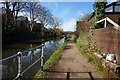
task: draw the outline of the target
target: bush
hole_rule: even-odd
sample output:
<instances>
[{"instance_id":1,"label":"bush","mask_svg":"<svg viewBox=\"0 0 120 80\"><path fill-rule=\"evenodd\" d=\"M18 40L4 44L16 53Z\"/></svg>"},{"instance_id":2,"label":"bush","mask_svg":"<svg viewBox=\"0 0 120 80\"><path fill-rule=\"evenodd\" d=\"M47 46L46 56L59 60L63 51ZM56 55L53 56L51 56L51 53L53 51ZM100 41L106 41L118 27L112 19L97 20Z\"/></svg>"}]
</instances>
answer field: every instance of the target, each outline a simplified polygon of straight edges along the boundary
<instances>
[{"instance_id":1,"label":"bush","mask_svg":"<svg viewBox=\"0 0 120 80\"><path fill-rule=\"evenodd\" d=\"M120 25L120 16L116 21L117 24Z\"/></svg>"},{"instance_id":2,"label":"bush","mask_svg":"<svg viewBox=\"0 0 120 80\"><path fill-rule=\"evenodd\" d=\"M92 62L93 60L93 59L90 55L88 58L88 62Z\"/></svg>"}]
</instances>

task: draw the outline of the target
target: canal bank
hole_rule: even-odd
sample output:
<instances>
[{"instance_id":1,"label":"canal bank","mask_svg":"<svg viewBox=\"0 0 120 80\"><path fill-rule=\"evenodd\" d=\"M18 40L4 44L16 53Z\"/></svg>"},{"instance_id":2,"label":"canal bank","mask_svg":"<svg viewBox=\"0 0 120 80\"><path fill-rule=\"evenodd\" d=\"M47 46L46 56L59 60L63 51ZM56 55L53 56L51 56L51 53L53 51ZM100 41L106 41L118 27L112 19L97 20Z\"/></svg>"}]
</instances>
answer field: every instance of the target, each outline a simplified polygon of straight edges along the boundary
<instances>
[{"instance_id":1,"label":"canal bank","mask_svg":"<svg viewBox=\"0 0 120 80\"><path fill-rule=\"evenodd\" d=\"M24 73L21 78L26 79L33 79L33 78L37 72L38 72L41 67L40 68L41 62L42 61L39 61L35 64L33 63L41 57L42 50L41 50L42 48L41 47L37 48L38 46L42 46L41 45L40 43L35 44L31 43L32 44L18 44L4 45L4 46L3 56L6 57L2 59L5 59L12 56L17 55L17 52L20 51L23 53L21 57L21 72L25 72ZM2 66L2 71L1 69L0 71L2 72L2 79L13 79L17 76L18 72L18 57L17 56L13 57L8 59L10 60L0 60L2 63L2 65L1 64L0 67ZM63 39L55 40L51 40L44 42L43 50L44 54L44 63L48 60L53 53L61 46L64 41L64 37ZM34 64L34 66L30 67L30 66ZM5 50L6 53L4 53ZM11 56L8 55L10 54ZM28 68L29 66L29 70ZM31 72L32 70L32 74Z\"/></svg>"},{"instance_id":2,"label":"canal bank","mask_svg":"<svg viewBox=\"0 0 120 80\"><path fill-rule=\"evenodd\" d=\"M62 55L61 53L66 45L67 45L67 42L64 42L57 50L57 51L53 53L53 54L48 61L44 64L43 69L43 71L41 71L41 69L38 71L34 78L34 80L39 80L41 78L45 78L46 76L46 72L44 71L48 71L58 62Z\"/></svg>"}]
</instances>

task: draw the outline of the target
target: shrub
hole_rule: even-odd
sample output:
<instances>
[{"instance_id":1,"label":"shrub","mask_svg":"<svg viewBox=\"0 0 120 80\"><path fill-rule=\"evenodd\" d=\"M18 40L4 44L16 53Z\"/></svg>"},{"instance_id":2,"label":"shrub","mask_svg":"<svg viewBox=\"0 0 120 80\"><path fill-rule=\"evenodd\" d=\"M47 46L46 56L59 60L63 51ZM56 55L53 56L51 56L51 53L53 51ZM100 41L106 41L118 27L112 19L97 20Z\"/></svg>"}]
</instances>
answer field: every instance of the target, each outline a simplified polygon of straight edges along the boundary
<instances>
[{"instance_id":1,"label":"shrub","mask_svg":"<svg viewBox=\"0 0 120 80\"><path fill-rule=\"evenodd\" d=\"M117 24L120 25L120 16L116 21Z\"/></svg>"},{"instance_id":2,"label":"shrub","mask_svg":"<svg viewBox=\"0 0 120 80\"><path fill-rule=\"evenodd\" d=\"M93 58L89 56L88 58L88 62L92 62L93 60Z\"/></svg>"}]
</instances>

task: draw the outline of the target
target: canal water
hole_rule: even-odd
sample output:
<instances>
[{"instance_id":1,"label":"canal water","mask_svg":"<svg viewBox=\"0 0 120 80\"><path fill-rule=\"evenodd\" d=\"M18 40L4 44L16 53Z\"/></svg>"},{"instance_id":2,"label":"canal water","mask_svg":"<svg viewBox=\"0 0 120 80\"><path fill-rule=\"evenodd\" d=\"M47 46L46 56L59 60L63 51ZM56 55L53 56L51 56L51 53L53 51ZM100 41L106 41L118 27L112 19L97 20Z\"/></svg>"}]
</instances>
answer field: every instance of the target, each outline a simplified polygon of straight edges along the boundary
<instances>
[{"instance_id":1,"label":"canal water","mask_svg":"<svg viewBox=\"0 0 120 80\"><path fill-rule=\"evenodd\" d=\"M33 48L37 46L40 46L41 45L41 41L37 40L37 43L36 41L33 43L28 42L30 43L11 44L9 45L3 45L2 58L7 58L5 57L11 56L15 54L17 54L17 52L21 51L21 52L31 48ZM2 67L2 78L5 79L5 78L10 79L14 79L17 75L18 70L16 69L18 68L17 63L17 57L13 58L9 60L3 62L2 65L3 66L0 65L1 68ZM44 63L49 59L51 55L55 52L64 41L64 39L59 39L57 40L52 40L44 41ZM30 51L27 53L22 55L22 71L23 71L34 62L41 57L41 53L42 51L40 47L39 49L37 49L34 51ZM39 70L40 68L40 61L37 63L27 71L23 74L22 78L28 79L32 79Z\"/></svg>"}]
</instances>

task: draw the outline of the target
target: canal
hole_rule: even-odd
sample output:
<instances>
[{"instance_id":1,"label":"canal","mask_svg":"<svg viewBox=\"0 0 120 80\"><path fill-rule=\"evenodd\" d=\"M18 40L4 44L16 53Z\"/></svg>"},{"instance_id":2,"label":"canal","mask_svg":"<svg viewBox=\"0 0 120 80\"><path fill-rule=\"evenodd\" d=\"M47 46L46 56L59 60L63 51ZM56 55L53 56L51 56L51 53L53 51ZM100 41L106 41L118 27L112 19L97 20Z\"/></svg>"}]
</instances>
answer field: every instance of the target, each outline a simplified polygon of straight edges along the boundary
<instances>
[{"instance_id":1,"label":"canal","mask_svg":"<svg viewBox=\"0 0 120 80\"><path fill-rule=\"evenodd\" d=\"M41 44L41 40L34 40L36 41L32 41L27 43L21 43L7 44L3 45L2 53L2 57L3 59L7 57L11 56L15 54L17 54L17 52L21 51L21 52L31 48L33 48L37 46L40 46ZM5 78L10 79L14 79L17 75L17 71L18 73L17 69L18 65L17 67L17 57L13 58L9 60L3 62L2 65L3 66L0 65L1 68L2 67L2 78L5 79ZM63 39L49 39L45 41L44 39L44 63L48 60L53 53L57 50L60 45L64 42ZM39 49L34 50L36 51L30 51L27 53L22 55L22 71L24 70L39 58L41 57L41 50L42 52L41 48ZM39 70L41 68L40 65L40 61L37 63L26 72L23 74L22 78L28 79L32 79Z\"/></svg>"}]
</instances>

